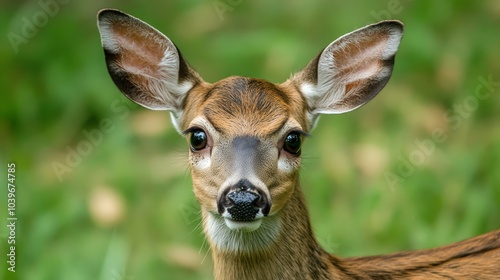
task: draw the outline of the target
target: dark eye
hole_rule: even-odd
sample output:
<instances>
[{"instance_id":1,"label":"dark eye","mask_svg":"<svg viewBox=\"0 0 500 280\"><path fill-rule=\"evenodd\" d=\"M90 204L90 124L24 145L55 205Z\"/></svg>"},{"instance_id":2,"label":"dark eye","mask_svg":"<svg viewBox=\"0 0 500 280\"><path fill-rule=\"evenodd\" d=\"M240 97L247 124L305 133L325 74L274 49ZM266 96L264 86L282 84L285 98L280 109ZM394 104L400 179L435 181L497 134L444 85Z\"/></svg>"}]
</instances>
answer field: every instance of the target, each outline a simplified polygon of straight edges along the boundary
<instances>
[{"instance_id":1,"label":"dark eye","mask_svg":"<svg viewBox=\"0 0 500 280\"><path fill-rule=\"evenodd\" d=\"M206 133L202 130L200 129L196 129L191 132L190 139L190 144L192 151L198 151L204 149L207 145L207 137Z\"/></svg>"},{"instance_id":2,"label":"dark eye","mask_svg":"<svg viewBox=\"0 0 500 280\"><path fill-rule=\"evenodd\" d=\"M288 152L294 155L298 155L300 154L301 144L301 135L297 132L290 132L286 137L284 143L283 149Z\"/></svg>"}]
</instances>

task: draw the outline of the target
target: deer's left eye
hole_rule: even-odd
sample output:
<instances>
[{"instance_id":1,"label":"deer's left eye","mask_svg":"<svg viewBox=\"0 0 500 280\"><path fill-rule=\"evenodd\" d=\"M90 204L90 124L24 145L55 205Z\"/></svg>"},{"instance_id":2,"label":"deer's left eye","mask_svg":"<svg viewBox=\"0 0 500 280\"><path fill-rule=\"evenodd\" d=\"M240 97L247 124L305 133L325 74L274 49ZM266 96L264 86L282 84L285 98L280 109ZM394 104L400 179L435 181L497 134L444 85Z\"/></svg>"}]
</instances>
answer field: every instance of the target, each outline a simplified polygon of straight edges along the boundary
<instances>
[{"instance_id":1,"label":"deer's left eye","mask_svg":"<svg viewBox=\"0 0 500 280\"><path fill-rule=\"evenodd\" d=\"M301 145L302 141L300 133L296 132L290 132L285 138L284 142L283 149L289 153L295 155L299 155L301 150Z\"/></svg>"},{"instance_id":2,"label":"deer's left eye","mask_svg":"<svg viewBox=\"0 0 500 280\"><path fill-rule=\"evenodd\" d=\"M202 130L200 129L196 129L191 132L190 137L190 146L192 151L199 151L205 148L206 148L208 142L206 133Z\"/></svg>"}]
</instances>

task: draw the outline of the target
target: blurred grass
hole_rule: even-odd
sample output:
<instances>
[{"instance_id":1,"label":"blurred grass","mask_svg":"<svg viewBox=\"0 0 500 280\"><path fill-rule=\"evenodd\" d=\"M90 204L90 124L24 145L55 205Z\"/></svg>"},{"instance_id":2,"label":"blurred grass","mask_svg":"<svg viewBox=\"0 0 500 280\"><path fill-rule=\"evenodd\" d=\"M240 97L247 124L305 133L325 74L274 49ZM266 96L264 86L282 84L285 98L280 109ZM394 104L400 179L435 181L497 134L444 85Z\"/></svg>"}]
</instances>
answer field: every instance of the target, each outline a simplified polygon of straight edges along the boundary
<instances>
[{"instance_id":1,"label":"blurred grass","mask_svg":"<svg viewBox=\"0 0 500 280\"><path fill-rule=\"evenodd\" d=\"M23 18L30 19L42 10L39 1L7 2L0 11L0 29L4 35L0 48L1 74L0 131L0 159L3 166L13 161L17 164L17 279L104 279L109 280L142 279L211 279L211 258L200 228L199 208L192 193L185 159L187 152L185 141L171 127L168 113L147 111L122 98L107 74L95 21L96 12L103 7L118 8L147 21L172 39L205 80L212 82L230 75L254 76L280 83L302 67L319 51L338 36L388 16L404 21L406 28L391 82L374 101L353 113L337 116L324 116L305 145L302 183L306 193L317 237L328 250L342 256L365 255L437 246L500 228L500 131L498 127L500 116L499 86L500 76L500 5L498 1L366 1L363 5L350 1L243 1L219 17L211 1L190 0L162 2L70 1L59 8L26 44L19 44L17 54L8 38L8 33L22 34ZM388 171L397 174L402 161L418 150L415 141L430 139L435 128L443 129L447 138L443 143L435 143L435 150L396 186L390 186L385 177ZM442 115L473 96L480 83L480 76L498 83L488 99L478 101L477 107L456 126ZM83 157L71 159L75 165L59 180L53 168L54 162L65 164L70 150L88 140L87 134L99 129L104 119L110 128ZM1 227L1 256L6 254L6 227ZM5 279L14 279L2 260L0 268ZM2 186L0 193L3 207L7 191ZM0 219L6 221L6 210L0 210Z\"/></svg>"}]
</instances>

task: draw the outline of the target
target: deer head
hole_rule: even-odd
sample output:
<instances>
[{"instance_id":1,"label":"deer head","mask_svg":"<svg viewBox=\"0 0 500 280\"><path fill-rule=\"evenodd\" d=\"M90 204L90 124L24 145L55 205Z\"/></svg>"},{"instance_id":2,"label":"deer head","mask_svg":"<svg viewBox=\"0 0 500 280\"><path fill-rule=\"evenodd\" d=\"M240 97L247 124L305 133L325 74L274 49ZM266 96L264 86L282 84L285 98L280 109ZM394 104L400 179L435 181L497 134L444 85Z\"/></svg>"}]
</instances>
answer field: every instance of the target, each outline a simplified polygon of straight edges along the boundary
<instances>
[{"instance_id":1,"label":"deer head","mask_svg":"<svg viewBox=\"0 0 500 280\"><path fill-rule=\"evenodd\" d=\"M301 162L301 145L315 124L320 114L340 114L356 109L371 100L387 84L392 72L395 54L402 36L403 26L399 21L385 21L364 27L341 37L327 46L300 72L281 84L274 84L265 80L241 77L230 77L212 84L204 81L186 62L178 49L170 39L143 21L116 10L102 10L97 17L108 70L113 80L122 93L134 102L152 110L170 110L173 123L178 132L186 137L189 147L189 164L192 176L195 196L201 205L204 230L213 248L217 250L236 251L250 251L271 247L280 237L286 224L295 223L297 219L308 219L304 211L291 208L304 208L299 197L298 175Z\"/></svg>"}]
</instances>

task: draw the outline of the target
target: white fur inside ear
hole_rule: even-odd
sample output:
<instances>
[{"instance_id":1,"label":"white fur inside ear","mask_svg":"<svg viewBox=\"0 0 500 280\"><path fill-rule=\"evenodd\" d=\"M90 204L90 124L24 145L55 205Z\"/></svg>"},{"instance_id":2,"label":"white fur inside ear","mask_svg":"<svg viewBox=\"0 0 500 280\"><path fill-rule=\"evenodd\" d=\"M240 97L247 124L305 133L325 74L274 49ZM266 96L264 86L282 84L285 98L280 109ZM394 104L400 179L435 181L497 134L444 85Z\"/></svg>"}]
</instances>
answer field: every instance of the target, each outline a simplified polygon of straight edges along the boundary
<instances>
[{"instance_id":1,"label":"white fur inside ear","mask_svg":"<svg viewBox=\"0 0 500 280\"><path fill-rule=\"evenodd\" d=\"M314 119L316 114L320 114L324 113L329 114L339 114L347 112L347 110L336 110L332 108L338 103L339 103L344 95L345 89L337 84L337 86L332 78L320 84L314 85L306 82L299 86L302 94L303 94L307 101L309 106L312 110L309 115L311 120ZM316 106L319 102L322 106L317 108ZM328 107L328 110L322 110L323 107ZM325 94L326 91L330 94Z\"/></svg>"},{"instance_id":2,"label":"white fur inside ear","mask_svg":"<svg viewBox=\"0 0 500 280\"><path fill-rule=\"evenodd\" d=\"M174 44L167 38L168 44L163 57L161 61L158 65L164 79L163 80L170 92L170 95L164 96L164 98L175 97L173 101L180 101L179 96L184 96L193 86L193 82L185 81L181 83L178 83L179 61L179 56ZM181 104L177 104L178 106L179 108Z\"/></svg>"},{"instance_id":3,"label":"white fur inside ear","mask_svg":"<svg viewBox=\"0 0 500 280\"><path fill-rule=\"evenodd\" d=\"M387 42L383 51L383 56L382 54L383 59L388 59L395 55L399 46L401 40L403 35L402 31L398 29L392 29L388 38Z\"/></svg>"},{"instance_id":4,"label":"white fur inside ear","mask_svg":"<svg viewBox=\"0 0 500 280\"><path fill-rule=\"evenodd\" d=\"M101 37L101 43L104 49L106 49L112 52L113 53L118 53L120 49L112 30L111 22L107 19L106 19L99 21L98 27Z\"/></svg>"},{"instance_id":5,"label":"white fur inside ear","mask_svg":"<svg viewBox=\"0 0 500 280\"><path fill-rule=\"evenodd\" d=\"M156 67L157 71L156 75L152 76L146 73L142 73L145 79L145 85L157 100L166 105L160 108L156 107L144 106L153 110L171 110L175 116L182 116L182 100L189 90L193 87L193 83L189 81L178 82L179 57L174 45L169 39L165 37L167 41L166 48L164 55L161 60L157 65L152 65L152 67ZM178 118L171 118L178 131ZM126 69L130 72L131 72L131 69Z\"/></svg>"},{"instance_id":6,"label":"white fur inside ear","mask_svg":"<svg viewBox=\"0 0 500 280\"><path fill-rule=\"evenodd\" d=\"M305 82L300 85L300 91L306 98L307 99L314 98L319 95L316 85L306 82Z\"/></svg>"}]
</instances>

